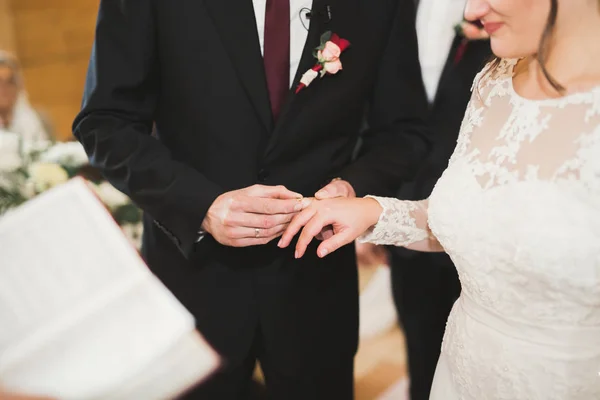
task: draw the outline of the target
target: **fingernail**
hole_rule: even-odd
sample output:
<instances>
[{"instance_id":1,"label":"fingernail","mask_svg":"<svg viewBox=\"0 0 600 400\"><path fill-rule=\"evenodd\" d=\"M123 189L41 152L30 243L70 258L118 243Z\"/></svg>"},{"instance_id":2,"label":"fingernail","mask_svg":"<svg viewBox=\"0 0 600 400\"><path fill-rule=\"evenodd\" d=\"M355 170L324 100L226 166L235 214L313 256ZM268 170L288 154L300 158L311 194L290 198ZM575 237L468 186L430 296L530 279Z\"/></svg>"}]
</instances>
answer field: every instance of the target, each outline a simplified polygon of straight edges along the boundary
<instances>
[{"instance_id":1,"label":"fingernail","mask_svg":"<svg viewBox=\"0 0 600 400\"><path fill-rule=\"evenodd\" d=\"M324 249L320 251L320 257L324 257L328 254L328 250L326 249Z\"/></svg>"},{"instance_id":2,"label":"fingernail","mask_svg":"<svg viewBox=\"0 0 600 400\"><path fill-rule=\"evenodd\" d=\"M304 208L308 207L311 203L311 199L310 198L307 198L303 199L301 203L302 207L303 208Z\"/></svg>"},{"instance_id":3,"label":"fingernail","mask_svg":"<svg viewBox=\"0 0 600 400\"><path fill-rule=\"evenodd\" d=\"M317 198L318 197L326 196L327 195L327 191L326 190L322 190L316 193Z\"/></svg>"},{"instance_id":4,"label":"fingernail","mask_svg":"<svg viewBox=\"0 0 600 400\"><path fill-rule=\"evenodd\" d=\"M281 248L282 247L283 239L279 239L281 240L279 241L277 246Z\"/></svg>"},{"instance_id":5,"label":"fingernail","mask_svg":"<svg viewBox=\"0 0 600 400\"><path fill-rule=\"evenodd\" d=\"M294 211L300 211L302 210L304 206L303 207L303 202L298 202L294 207Z\"/></svg>"},{"instance_id":6,"label":"fingernail","mask_svg":"<svg viewBox=\"0 0 600 400\"><path fill-rule=\"evenodd\" d=\"M299 252L297 249L295 252L295 258L298 259L299 257Z\"/></svg>"}]
</instances>

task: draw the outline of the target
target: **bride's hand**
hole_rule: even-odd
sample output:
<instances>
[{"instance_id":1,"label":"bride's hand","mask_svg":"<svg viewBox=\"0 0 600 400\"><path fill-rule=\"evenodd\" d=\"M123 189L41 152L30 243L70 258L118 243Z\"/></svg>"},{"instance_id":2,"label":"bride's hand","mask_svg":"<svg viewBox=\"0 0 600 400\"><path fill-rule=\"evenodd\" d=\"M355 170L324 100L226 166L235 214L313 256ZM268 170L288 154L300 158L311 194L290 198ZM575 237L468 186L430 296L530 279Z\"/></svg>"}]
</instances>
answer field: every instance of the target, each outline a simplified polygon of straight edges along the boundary
<instances>
[{"instance_id":1,"label":"bride's hand","mask_svg":"<svg viewBox=\"0 0 600 400\"><path fill-rule=\"evenodd\" d=\"M318 248L317 253L319 257L324 257L343 246L353 241L358 237L377 223L382 209L376 200L369 198L335 198L324 200L313 200L311 204L293 218L283 235L278 245L282 248L288 247L294 236L302 229L296 248L295 257L299 258L303 256L309 243L327 226L332 226L334 235L323 241Z\"/></svg>"}]
</instances>

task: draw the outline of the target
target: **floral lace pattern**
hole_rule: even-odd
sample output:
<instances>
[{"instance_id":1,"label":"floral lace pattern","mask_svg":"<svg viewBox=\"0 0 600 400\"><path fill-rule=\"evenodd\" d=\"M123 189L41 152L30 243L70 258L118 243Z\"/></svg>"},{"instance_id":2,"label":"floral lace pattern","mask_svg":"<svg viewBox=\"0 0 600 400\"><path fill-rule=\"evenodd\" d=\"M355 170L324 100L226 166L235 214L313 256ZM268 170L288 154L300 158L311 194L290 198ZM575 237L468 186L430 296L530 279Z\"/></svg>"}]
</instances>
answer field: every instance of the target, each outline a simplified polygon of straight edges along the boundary
<instances>
[{"instance_id":1,"label":"floral lace pattern","mask_svg":"<svg viewBox=\"0 0 600 400\"><path fill-rule=\"evenodd\" d=\"M407 245L407 239L422 240L423 236L406 234L417 229L430 230L454 261L460 277L463 291L449 318L442 351L449 368L455 392L460 400L500 399L521 400L587 400L600 398L600 88L547 100L531 100L521 97L513 87L513 71L517 60L503 60L495 70L481 72L474 82L472 99L467 109L455 151L445 172L438 182L425 207L398 200L380 201L386 211L367 239L379 243Z\"/></svg>"},{"instance_id":2,"label":"floral lace pattern","mask_svg":"<svg viewBox=\"0 0 600 400\"><path fill-rule=\"evenodd\" d=\"M366 196L377 200L383 209L381 215L377 224L372 231L358 239L361 242L368 242L380 245L385 245L406 246L429 238L430 234L426 227L426 202L400 201L394 198L386 198L371 196ZM421 215L424 220L420 223L417 222ZM394 229L389 229L389 227L394 227Z\"/></svg>"}]
</instances>

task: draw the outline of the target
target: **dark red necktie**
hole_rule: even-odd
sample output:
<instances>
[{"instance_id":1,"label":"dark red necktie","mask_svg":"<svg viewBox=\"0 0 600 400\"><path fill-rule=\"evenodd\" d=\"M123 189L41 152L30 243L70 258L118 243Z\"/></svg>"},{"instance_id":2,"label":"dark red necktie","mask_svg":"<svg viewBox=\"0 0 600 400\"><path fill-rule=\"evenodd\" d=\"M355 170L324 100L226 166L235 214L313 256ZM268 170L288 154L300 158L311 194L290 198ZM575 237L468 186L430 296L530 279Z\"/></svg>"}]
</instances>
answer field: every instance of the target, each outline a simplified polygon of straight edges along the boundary
<instances>
[{"instance_id":1,"label":"dark red necktie","mask_svg":"<svg viewBox=\"0 0 600 400\"><path fill-rule=\"evenodd\" d=\"M275 120L279 115L282 106L290 86L290 9L289 0L267 0L266 5L264 36L264 65L272 112Z\"/></svg>"}]
</instances>

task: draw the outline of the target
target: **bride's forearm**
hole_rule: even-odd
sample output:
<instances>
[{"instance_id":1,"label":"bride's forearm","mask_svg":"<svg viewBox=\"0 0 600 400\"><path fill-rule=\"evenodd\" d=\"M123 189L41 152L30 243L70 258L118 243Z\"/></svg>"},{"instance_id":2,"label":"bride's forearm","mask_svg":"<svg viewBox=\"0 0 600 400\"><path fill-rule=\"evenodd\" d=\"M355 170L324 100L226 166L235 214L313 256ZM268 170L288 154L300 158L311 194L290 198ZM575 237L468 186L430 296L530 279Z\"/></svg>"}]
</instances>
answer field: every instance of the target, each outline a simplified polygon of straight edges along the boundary
<instances>
[{"instance_id":1,"label":"bride's forearm","mask_svg":"<svg viewBox=\"0 0 600 400\"><path fill-rule=\"evenodd\" d=\"M431 231L428 225L428 201L406 201L393 198L366 197L379 204L379 209L373 206L368 216L375 222L372 226L358 241L382 245L390 245L406 247L413 250L425 252L443 252L444 250ZM373 219L377 213L378 220Z\"/></svg>"}]
</instances>

